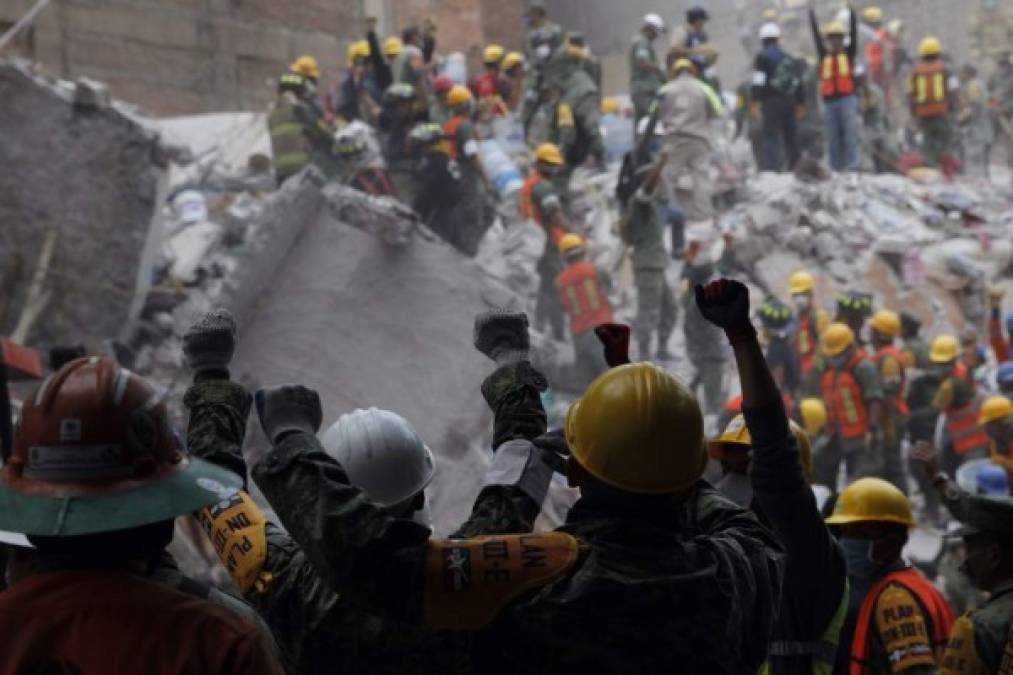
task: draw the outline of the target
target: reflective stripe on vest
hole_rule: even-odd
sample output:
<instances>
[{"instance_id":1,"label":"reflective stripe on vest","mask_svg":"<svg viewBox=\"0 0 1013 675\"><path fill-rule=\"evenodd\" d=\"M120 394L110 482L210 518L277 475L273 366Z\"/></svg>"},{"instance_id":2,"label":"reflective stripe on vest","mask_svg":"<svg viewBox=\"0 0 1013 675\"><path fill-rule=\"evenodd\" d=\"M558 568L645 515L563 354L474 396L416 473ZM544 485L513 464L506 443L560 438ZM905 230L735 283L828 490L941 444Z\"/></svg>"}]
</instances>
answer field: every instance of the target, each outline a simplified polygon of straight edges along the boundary
<instances>
[{"instance_id":1,"label":"reflective stripe on vest","mask_svg":"<svg viewBox=\"0 0 1013 675\"><path fill-rule=\"evenodd\" d=\"M855 366L865 358L861 352L856 350L855 354L851 357L843 370L828 368L822 376L822 387L831 425L845 439L863 437L868 431L868 413L862 390L853 374Z\"/></svg>"},{"instance_id":2,"label":"reflective stripe on vest","mask_svg":"<svg viewBox=\"0 0 1013 675\"><path fill-rule=\"evenodd\" d=\"M583 334L604 323L611 323L613 319L612 310L600 281L597 269L592 262L584 260L570 265L556 278L556 285L566 312L570 317L570 328L573 335Z\"/></svg>"},{"instance_id":3,"label":"reflective stripe on vest","mask_svg":"<svg viewBox=\"0 0 1013 675\"><path fill-rule=\"evenodd\" d=\"M291 94L284 94L277 102L268 119L268 124L273 157L273 163L278 176L286 176L296 173L309 163L309 155L302 125L295 116L295 105L292 101L288 100Z\"/></svg>"},{"instance_id":4,"label":"reflective stripe on vest","mask_svg":"<svg viewBox=\"0 0 1013 675\"><path fill-rule=\"evenodd\" d=\"M842 52L836 55L826 55L823 59L821 69L821 95L825 98L836 96L843 96L853 94L855 90L851 62L847 54Z\"/></svg>"},{"instance_id":5,"label":"reflective stripe on vest","mask_svg":"<svg viewBox=\"0 0 1013 675\"><path fill-rule=\"evenodd\" d=\"M977 396L960 408L946 413L947 419L946 428L952 444L954 453L961 456L976 448L988 449L990 440L983 426L979 424L979 417L980 397Z\"/></svg>"},{"instance_id":6,"label":"reflective stripe on vest","mask_svg":"<svg viewBox=\"0 0 1013 675\"><path fill-rule=\"evenodd\" d=\"M913 78L914 82L913 91L915 116L919 118L928 118L945 116L949 111L946 82L947 78L942 60L931 62L921 62L917 65Z\"/></svg>"},{"instance_id":7,"label":"reflective stripe on vest","mask_svg":"<svg viewBox=\"0 0 1013 675\"><path fill-rule=\"evenodd\" d=\"M768 659L760 668L759 675L769 675L771 671L770 662L771 658L812 656L812 671L814 675L832 675L840 640L840 635L847 617L850 600L849 582L845 579L845 587L835 613L818 641L812 642L788 641L774 641L769 644Z\"/></svg>"},{"instance_id":8,"label":"reflective stripe on vest","mask_svg":"<svg viewBox=\"0 0 1013 675\"><path fill-rule=\"evenodd\" d=\"M882 363L887 356L894 357L900 368L901 385L894 399L894 410L903 415L908 415L909 409L905 398L906 368L906 359L899 349L893 345L888 345L878 350L873 358L879 372L882 373Z\"/></svg>"},{"instance_id":9,"label":"reflective stripe on vest","mask_svg":"<svg viewBox=\"0 0 1013 675\"><path fill-rule=\"evenodd\" d=\"M809 374L813 369L817 345L816 310L809 309L799 317L799 326L795 340L796 350L800 359L803 374Z\"/></svg>"},{"instance_id":10,"label":"reflective stripe on vest","mask_svg":"<svg viewBox=\"0 0 1013 675\"><path fill-rule=\"evenodd\" d=\"M927 613L926 618L932 629L931 642L936 653L937 661L947 642L951 627L955 620L954 612L940 593L923 574L912 568L890 572L872 586L863 600L857 618L853 641L851 645L849 675L864 675L869 655L869 632L874 619L875 604L880 595L890 583L896 583L908 590Z\"/></svg>"},{"instance_id":11,"label":"reflective stripe on vest","mask_svg":"<svg viewBox=\"0 0 1013 675\"><path fill-rule=\"evenodd\" d=\"M445 122L443 129L444 137L447 142L450 157L455 160L459 159L459 149L456 137L456 133L461 124L465 122L466 118L462 115L458 115Z\"/></svg>"}]
</instances>

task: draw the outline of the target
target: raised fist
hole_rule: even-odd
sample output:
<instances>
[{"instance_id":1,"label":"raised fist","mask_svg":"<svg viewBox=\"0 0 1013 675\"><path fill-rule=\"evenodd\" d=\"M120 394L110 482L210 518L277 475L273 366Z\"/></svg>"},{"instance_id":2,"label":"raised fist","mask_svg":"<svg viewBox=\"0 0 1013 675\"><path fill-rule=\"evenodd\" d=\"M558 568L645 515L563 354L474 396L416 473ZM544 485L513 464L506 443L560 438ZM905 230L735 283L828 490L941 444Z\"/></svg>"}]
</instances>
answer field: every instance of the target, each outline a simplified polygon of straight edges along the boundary
<instances>
[{"instance_id":1,"label":"raised fist","mask_svg":"<svg viewBox=\"0 0 1013 675\"><path fill-rule=\"evenodd\" d=\"M322 424L322 408L318 392L305 387L293 385L261 389L256 392L255 401L258 416L265 434L272 443L277 444L284 436L294 432L303 432L315 435Z\"/></svg>"}]
</instances>

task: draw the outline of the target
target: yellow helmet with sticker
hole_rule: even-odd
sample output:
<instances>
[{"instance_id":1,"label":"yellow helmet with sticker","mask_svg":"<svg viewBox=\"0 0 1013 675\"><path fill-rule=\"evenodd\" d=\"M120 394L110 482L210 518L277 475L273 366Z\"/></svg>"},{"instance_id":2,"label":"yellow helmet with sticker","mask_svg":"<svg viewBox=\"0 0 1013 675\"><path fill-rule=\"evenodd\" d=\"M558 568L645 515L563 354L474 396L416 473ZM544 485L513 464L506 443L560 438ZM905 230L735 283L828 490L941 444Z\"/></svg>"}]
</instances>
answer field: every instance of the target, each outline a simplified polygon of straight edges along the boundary
<instances>
[{"instance_id":1,"label":"yellow helmet with sticker","mask_svg":"<svg viewBox=\"0 0 1013 675\"><path fill-rule=\"evenodd\" d=\"M564 159L558 146L552 143L544 143L537 148L535 154L536 161L558 166L564 165Z\"/></svg>"}]
</instances>

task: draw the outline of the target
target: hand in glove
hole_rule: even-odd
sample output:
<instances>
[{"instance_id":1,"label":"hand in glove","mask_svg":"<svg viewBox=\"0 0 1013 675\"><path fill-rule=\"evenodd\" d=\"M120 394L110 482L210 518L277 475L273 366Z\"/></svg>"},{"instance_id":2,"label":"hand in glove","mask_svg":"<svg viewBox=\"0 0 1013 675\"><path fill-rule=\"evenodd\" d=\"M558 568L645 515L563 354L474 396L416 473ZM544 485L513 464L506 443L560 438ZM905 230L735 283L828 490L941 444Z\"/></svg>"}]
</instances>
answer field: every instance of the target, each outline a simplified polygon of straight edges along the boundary
<instances>
[{"instance_id":1,"label":"hand in glove","mask_svg":"<svg viewBox=\"0 0 1013 675\"><path fill-rule=\"evenodd\" d=\"M229 364L234 354L236 341L236 323L231 313L225 309L217 309L206 314L186 331L183 340L183 351L187 366L197 375L213 371L220 371L227 374Z\"/></svg>"},{"instance_id":2,"label":"hand in glove","mask_svg":"<svg viewBox=\"0 0 1013 675\"><path fill-rule=\"evenodd\" d=\"M499 309L483 313L476 317L474 325L474 345L481 352L501 366L527 360L530 347L527 317L525 313Z\"/></svg>"},{"instance_id":3,"label":"hand in glove","mask_svg":"<svg viewBox=\"0 0 1013 675\"><path fill-rule=\"evenodd\" d=\"M629 352L629 346L631 330L628 325L616 323L606 323L595 327L594 331L604 348L605 359L610 368L630 363Z\"/></svg>"},{"instance_id":4,"label":"hand in glove","mask_svg":"<svg viewBox=\"0 0 1013 675\"><path fill-rule=\"evenodd\" d=\"M703 286L699 285L695 286L696 302L700 312L708 321L724 330L729 342L733 344L755 338L756 334L749 317L749 293L745 285L735 280L720 279Z\"/></svg>"},{"instance_id":5,"label":"hand in glove","mask_svg":"<svg viewBox=\"0 0 1013 675\"><path fill-rule=\"evenodd\" d=\"M264 433L273 444L280 442L284 436L297 432L316 434L322 424L322 409L319 395L314 391L303 386L288 385L258 390L255 396L255 403Z\"/></svg>"}]
</instances>

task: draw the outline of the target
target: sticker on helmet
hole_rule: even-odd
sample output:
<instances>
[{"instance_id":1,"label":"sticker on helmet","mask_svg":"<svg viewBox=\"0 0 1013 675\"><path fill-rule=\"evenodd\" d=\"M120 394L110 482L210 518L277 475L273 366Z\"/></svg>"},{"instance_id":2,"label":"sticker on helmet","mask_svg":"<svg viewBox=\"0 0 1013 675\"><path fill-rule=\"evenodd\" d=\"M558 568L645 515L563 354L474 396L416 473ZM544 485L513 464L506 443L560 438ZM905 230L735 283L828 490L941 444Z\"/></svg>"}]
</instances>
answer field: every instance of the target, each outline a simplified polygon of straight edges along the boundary
<instances>
[{"instance_id":1,"label":"sticker on helmet","mask_svg":"<svg viewBox=\"0 0 1013 675\"><path fill-rule=\"evenodd\" d=\"M75 418L63 418L60 423L60 438L61 442L73 442L80 441L82 436L82 423L81 419Z\"/></svg>"}]
</instances>

